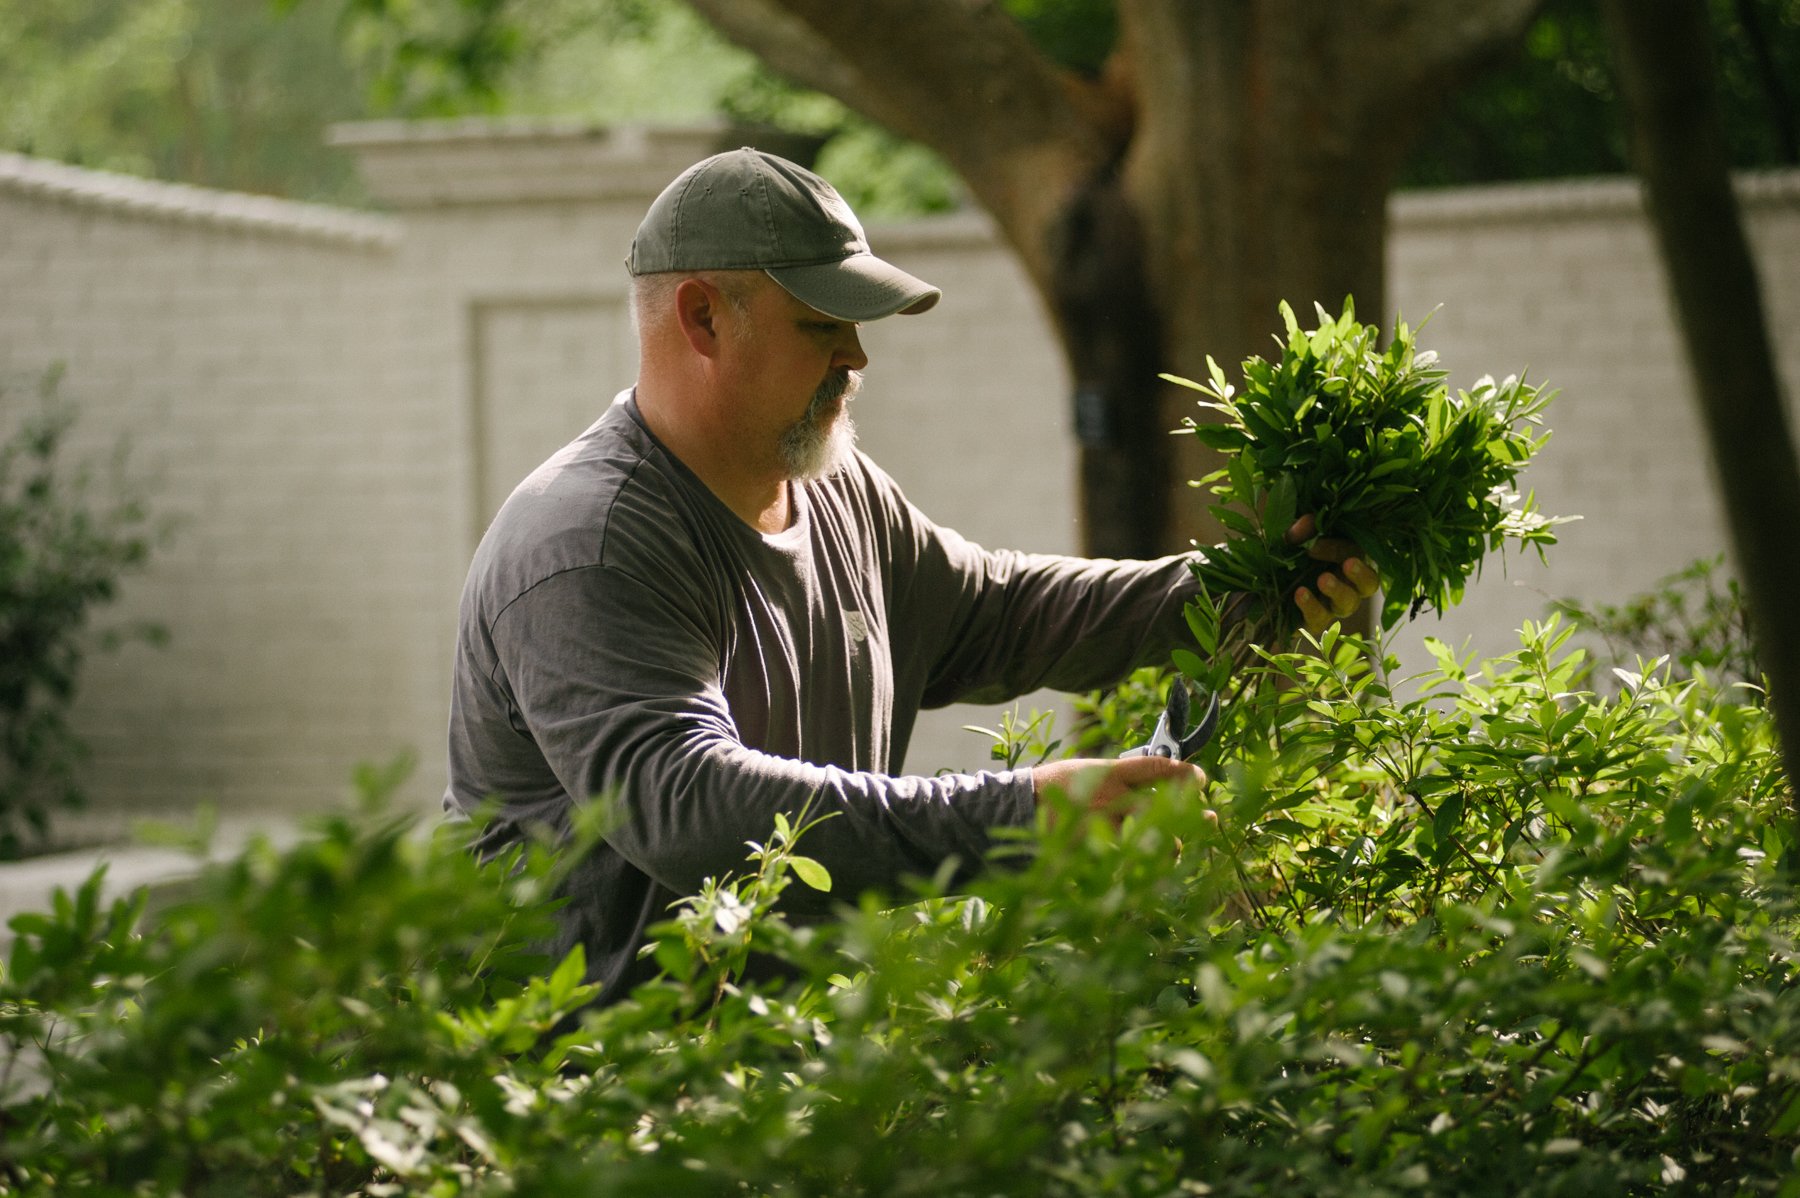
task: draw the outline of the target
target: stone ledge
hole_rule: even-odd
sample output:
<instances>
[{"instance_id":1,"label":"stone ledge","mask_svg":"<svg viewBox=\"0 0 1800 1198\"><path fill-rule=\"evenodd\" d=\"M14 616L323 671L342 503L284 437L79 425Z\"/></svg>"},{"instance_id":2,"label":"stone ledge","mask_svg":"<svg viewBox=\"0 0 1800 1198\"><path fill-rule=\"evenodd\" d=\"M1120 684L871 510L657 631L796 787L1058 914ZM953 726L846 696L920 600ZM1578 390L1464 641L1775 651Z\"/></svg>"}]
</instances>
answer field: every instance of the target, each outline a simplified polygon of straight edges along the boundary
<instances>
[{"instance_id":1,"label":"stone ledge","mask_svg":"<svg viewBox=\"0 0 1800 1198\"><path fill-rule=\"evenodd\" d=\"M1507 219L1527 220L1629 215L1643 212L1641 184L1633 175L1512 183L1397 192L1389 200L1389 219L1395 226L1421 226L1467 223L1489 223ZM1800 170L1745 172L1734 178L1739 203L1746 208L1800 206Z\"/></svg>"},{"instance_id":2,"label":"stone ledge","mask_svg":"<svg viewBox=\"0 0 1800 1198\"><path fill-rule=\"evenodd\" d=\"M400 210L464 205L640 198L647 204L676 174L701 158L751 141L792 158L809 161L818 140L772 130L753 129L723 120L676 126L608 125L578 118L467 118L441 121L375 121L338 123L329 128L327 142L355 153L366 186L380 202Z\"/></svg>"},{"instance_id":3,"label":"stone ledge","mask_svg":"<svg viewBox=\"0 0 1800 1198\"><path fill-rule=\"evenodd\" d=\"M362 249L388 250L399 244L401 226L391 218L323 205L152 180L0 151L0 192L134 215L262 234L286 236Z\"/></svg>"},{"instance_id":4,"label":"stone ledge","mask_svg":"<svg viewBox=\"0 0 1800 1198\"><path fill-rule=\"evenodd\" d=\"M984 210L967 209L943 214L922 216L902 221L877 221L867 223L869 242L876 253L883 254L896 249L913 251L954 250L998 247L1004 243L996 223Z\"/></svg>"},{"instance_id":5,"label":"stone ledge","mask_svg":"<svg viewBox=\"0 0 1800 1198\"><path fill-rule=\"evenodd\" d=\"M144 887L156 892L192 878L207 866L237 856L255 837L264 837L280 849L300 841L304 831L298 824L282 821L257 820L221 821L203 856L179 848L145 844L122 844L75 850L14 862L0 863L0 950L6 949L16 937L6 925L15 914L50 911L54 892L59 889L73 895L102 864L107 867L100 894L104 905Z\"/></svg>"}]
</instances>

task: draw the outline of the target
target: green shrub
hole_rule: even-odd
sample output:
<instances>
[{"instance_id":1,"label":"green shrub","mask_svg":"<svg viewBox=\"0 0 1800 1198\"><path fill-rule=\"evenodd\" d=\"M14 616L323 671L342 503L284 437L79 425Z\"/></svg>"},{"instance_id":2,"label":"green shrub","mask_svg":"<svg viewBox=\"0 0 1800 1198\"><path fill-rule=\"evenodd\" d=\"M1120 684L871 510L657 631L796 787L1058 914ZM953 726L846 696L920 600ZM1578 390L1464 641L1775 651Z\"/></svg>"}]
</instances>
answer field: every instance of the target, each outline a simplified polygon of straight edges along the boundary
<instances>
[{"instance_id":1,"label":"green shrub","mask_svg":"<svg viewBox=\"0 0 1800 1198\"><path fill-rule=\"evenodd\" d=\"M402 821L338 819L286 854L264 847L206 875L186 900L136 932L132 904L101 910L91 888L13 926L20 937L0 991L0 1036L51 1088L7 1096L0 1176L17 1193L1238 1194L1793 1192L1800 1113L1800 989L1795 988L1793 896L1781 878L1792 831L1766 713L1654 673L1613 698L1581 691L1568 626L1527 627L1518 654L1474 668L1443 649L1420 697L1401 702L1378 647L1329 636L1311 653L1261 657L1254 668L1282 681L1233 704L1218 740L1210 794L1168 793L1116 831L1064 812L957 899L926 881L905 905L864 900L824 927L789 927L778 914L781 888L830 880L792 855L805 832L782 827L739 879L721 879L674 911L650 949L667 972L619 1005L567 1019L584 998L577 959L546 977L515 951L541 922L548 877L541 859L482 870L451 839L406 836ZM794 980L752 987L740 974L751 947L791 962Z\"/></svg>"},{"instance_id":2,"label":"green shrub","mask_svg":"<svg viewBox=\"0 0 1800 1198\"><path fill-rule=\"evenodd\" d=\"M68 721L86 651L94 644L87 626L93 609L116 599L120 577L146 563L155 535L143 503L120 482L117 462L104 490L96 480L92 464L64 462L65 440L76 418L74 408L56 397L57 372L46 374L33 407L0 403L0 539L0 859L17 856L31 838L43 838L52 810L80 805L83 795L76 771L85 750ZM129 638L160 640L157 628L137 625L98 640L104 648ZM10 398L0 383L0 402Z\"/></svg>"}]
</instances>

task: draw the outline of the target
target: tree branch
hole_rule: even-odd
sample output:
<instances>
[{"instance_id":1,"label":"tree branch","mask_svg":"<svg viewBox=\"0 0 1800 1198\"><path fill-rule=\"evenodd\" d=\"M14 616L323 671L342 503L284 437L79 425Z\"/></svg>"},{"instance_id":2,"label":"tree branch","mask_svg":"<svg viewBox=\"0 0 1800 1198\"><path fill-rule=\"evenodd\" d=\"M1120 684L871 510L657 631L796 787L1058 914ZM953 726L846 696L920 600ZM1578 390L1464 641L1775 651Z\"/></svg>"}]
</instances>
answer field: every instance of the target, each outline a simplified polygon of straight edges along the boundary
<instances>
[{"instance_id":1,"label":"tree branch","mask_svg":"<svg viewBox=\"0 0 1800 1198\"><path fill-rule=\"evenodd\" d=\"M861 112L861 106L850 99L859 89L856 73L839 57L834 47L776 0L689 0L689 5L730 41L758 56L771 69L797 83L833 96Z\"/></svg>"},{"instance_id":2,"label":"tree branch","mask_svg":"<svg viewBox=\"0 0 1800 1198\"><path fill-rule=\"evenodd\" d=\"M1468 65L1474 60L1514 44L1544 6L1546 0L1482 0L1481 4L1462 0L1377 0L1368 5L1370 26L1382 35L1397 38L1410 58L1416 56L1431 68Z\"/></svg>"},{"instance_id":3,"label":"tree branch","mask_svg":"<svg viewBox=\"0 0 1800 1198\"><path fill-rule=\"evenodd\" d=\"M1418 131L1436 114L1438 100L1454 93L1470 78L1500 64L1517 47L1547 0L1372 0L1340 62L1340 70L1354 76L1371 76L1370 102L1359 137L1374 146L1390 148L1396 162L1410 148ZM1385 71L1371 75L1366 64L1373 60L1389 64Z\"/></svg>"},{"instance_id":4,"label":"tree branch","mask_svg":"<svg viewBox=\"0 0 1800 1198\"><path fill-rule=\"evenodd\" d=\"M1081 79L1046 60L999 4L976 0L691 0L689 4L730 39L796 82L824 92L901 135L917 140L942 155L1001 224L1035 278L1049 278L1044 240L1067 196L1117 153L1116 104L1104 86Z\"/></svg>"}]
</instances>

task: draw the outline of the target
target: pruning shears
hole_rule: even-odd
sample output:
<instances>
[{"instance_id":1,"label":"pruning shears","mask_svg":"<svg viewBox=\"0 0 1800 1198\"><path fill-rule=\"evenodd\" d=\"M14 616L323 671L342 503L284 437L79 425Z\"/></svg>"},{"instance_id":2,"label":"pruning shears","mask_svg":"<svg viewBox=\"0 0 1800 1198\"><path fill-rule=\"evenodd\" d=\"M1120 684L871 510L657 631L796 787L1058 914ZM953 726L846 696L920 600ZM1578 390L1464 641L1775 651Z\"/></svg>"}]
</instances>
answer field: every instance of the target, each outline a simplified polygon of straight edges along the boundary
<instances>
[{"instance_id":1,"label":"pruning shears","mask_svg":"<svg viewBox=\"0 0 1800 1198\"><path fill-rule=\"evenodd\" d=\"M1200 751L1211 739L1216 729L1220 714L1220 703L1217 693L1206 694L1205 709L1198 722L1190 730L1191 697L1185 678L1178 676L1172 681L1168 700L1149 741L1145 744L1121 753L1120 757L1154 756L1184 761Z\"/></svg>"}]
</instances>

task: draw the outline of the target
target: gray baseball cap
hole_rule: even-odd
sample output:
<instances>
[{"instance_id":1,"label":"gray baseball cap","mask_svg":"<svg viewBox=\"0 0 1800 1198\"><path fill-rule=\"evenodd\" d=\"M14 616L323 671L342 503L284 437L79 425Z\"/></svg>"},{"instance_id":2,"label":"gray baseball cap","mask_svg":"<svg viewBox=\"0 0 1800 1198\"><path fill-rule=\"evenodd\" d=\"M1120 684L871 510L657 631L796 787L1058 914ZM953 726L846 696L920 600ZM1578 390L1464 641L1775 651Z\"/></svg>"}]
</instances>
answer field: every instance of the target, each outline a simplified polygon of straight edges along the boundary
<instances>
[{"instance_id":1,"label":"gray baseball cap","mask_svg":"<svg viewBox=\"0 0 1800 1198\"><path fill-rule=\"evenodd\" d=\"M746 146L704 160L680 174L652 204L635 235L627 263L631 275L712 270L763 270L798 300L841 321L869 321L896 314L918 314L935 305L942 292L872 254L859 221L837 191L819 175L779 157Z\"/></svg>"}]
</instances>

